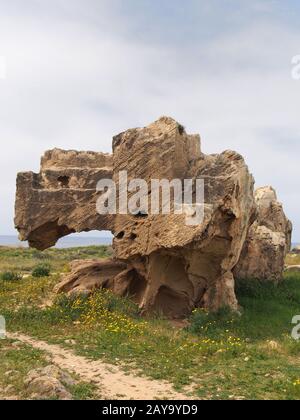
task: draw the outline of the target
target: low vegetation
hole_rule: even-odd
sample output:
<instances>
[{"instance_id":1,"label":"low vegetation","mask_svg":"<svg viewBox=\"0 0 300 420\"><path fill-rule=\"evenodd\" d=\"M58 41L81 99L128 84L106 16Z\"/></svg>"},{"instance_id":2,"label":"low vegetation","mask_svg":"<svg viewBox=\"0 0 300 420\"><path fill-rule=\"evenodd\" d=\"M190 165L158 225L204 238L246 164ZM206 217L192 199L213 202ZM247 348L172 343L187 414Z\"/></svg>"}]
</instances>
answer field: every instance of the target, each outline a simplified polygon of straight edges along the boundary
<instances>
[{"instance_id":1,"label":"low vegetation","mask_svg":"<svg viewBox=\"0 0 300 420\"><path fill-rule=\"evenodd\" d=\"M23 277L23 275L17 272L10 271L6 271L6 272L1 273L0 278L4 281L17 281L22 279Z\"/></svg>"},{"instance_id":2,"label":"low vegetation","mask_svg":"<svg viewBox=\"0 0 300 420\"><path fill-rule=\"evenodd\" d=\"M51 266L48 264L40 264L33 268L31 275L35 278L46 277L48 277L50 274L51 270Z\"/></svg>"},{"instance_id":3,"label":"low vegetation","mask_svg":"<svg viewBox=\"0 0 300 420\"><path fill-rule=\"evenodd\" d=\"M288 256L287 254L286 260L286 264L289 265L300 265L300 254L289 254Z\"/></svg>"},{"instance_id":4,"label":"low vegetation","mask_svg":"<svg viewBox=\"0 0 300 420\"><path fill-rule=\"evenodd\" d=\"M195 310L186 326L175 324L160 318L145 319L140 316L139 310L131 300L118 298L108 291L99 291L88 297L69 298L52 294L53 286L59 281L59 271L66 270L68 262L75 258L95 258L108 255L106 248L91 247L75 250L48 250L44 262L51 263L52 275L43 277L24 276L23 280L0 281L0 313L6 317L8 331L22 332L40 339L72 349L78 354L120 365L126 370L136 369L143 375L157 379L164 379L173 383L176 389L185 390L195 397L211 399L300 399L300 343L291 338L292 318L300 312L300 276L295 274L287 277L278 287L253 281L237 283L237 295L242 308L240 315L233 314L226 308L216 314L209 314L202 310ZM0 261L5 270L18 270L24 274L35 267L38 259L32 250L5 250L8 260L0 253ZM42 355L38 353L35 363L43 365ZM0 386L2 387L4 371L0 369ZM22 396L21 382L15 391ZM32 350L24 348L24 355ZM27 269L22 271L20 267L24 264ZM5 339L0 345L7 346ZM10 380L5 377L5 386ZM9 266L8 259L15 264Z\"/></svg>"},{"instance_id":5,"label":"low vegetation","mask_svg":"<svg viewBox=\"0 0 300 420\"><path fill-rule=\"evenodd\" d=\"M0 247L0 273L8 271L14 271L21 272L25 274L30 274L35 267L40 264L47 264L51 266L53 272L61 272L68 269L67 265L70 261L78 259L92 259L103 258L111 256L111 248L106 246L91 246L87 247L80 247L68 249L62 249L52 248L43 252L28 248L22 248Z\"/></svg>"},{"instance_id":6,"label":"low vegetation","mask_svg":"<svg viewBox=\"0 0 300 420\"><path fill-rule=\"evenodd\" d=\"M24 384L27 375L31 370L47 366L49 362L45 353L16 341L10 340L0 340L0 355L1 359L0 370L0 399L4 398L9 399L25 399L32 398L32 395ZM74 378L75 385L69 386L66 387L72 396L73 399L91 399L96 397L94 386L80 381L76 378Z\"/></svg>"}]
</instances>

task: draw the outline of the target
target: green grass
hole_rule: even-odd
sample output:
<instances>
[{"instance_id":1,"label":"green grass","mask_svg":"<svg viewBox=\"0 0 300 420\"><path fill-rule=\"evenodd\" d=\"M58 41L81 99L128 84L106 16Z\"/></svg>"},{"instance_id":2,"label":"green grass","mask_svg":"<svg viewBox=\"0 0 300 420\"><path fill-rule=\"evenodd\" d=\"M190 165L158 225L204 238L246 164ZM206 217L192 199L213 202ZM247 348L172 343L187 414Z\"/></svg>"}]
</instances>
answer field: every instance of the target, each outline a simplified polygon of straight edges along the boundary
<instances>
[{"instance_id":1,"label":"green grass","mask_svg":"<svg viewBox=\"0 0 300 420\"><path fill-rule=\"evenodd\" d=\"M294 315L300 313L300 278L299 274L288 274L282 283L278 286L272 283L265 283L253 280L237 282L236 289L237 298L241 307L241 315L233 314L229 311L225 309L216 314L208 314L200 310L195 311L192 317L192 325L190 329L193 332L199 333L203 331L211 337L217 337L225 331L229 330L231 334L238 336L243 339L255 341L263 339L279 339L284 335L290 335L292 326L291 321Z\"/></svg>"},{"instance_id":2,"label":"green grass","mask_svg":"<svg viewBox=\"0 0 300 420\"><path fill-rule=\"evenodd\" d=\"M138 308L129 300L117 298L109 291L99 291L89 298L69 299L63 296L55 298L52 306L45 306L44 302L53 296L51 292L54 284L58 281L58 275L44 278L35 279L28 277L18 282L7 282L0 280L0 313L6 317L8 330L23 332L52 343L57 343L91 359L99 359L115 364L120 364L126 370L138 369L143 374L156 379L164 379L172 382L177 389L187 389L196 397L210 399L300 399L300 343L291 339L292 317L300 313L300 276L295 274L287 276L284 282L277 286L251 281L237 284L236 291L242 308L240 317L225 309L214 315L197 310L192 314L189 327L179 330L163 319L144 319L140 317ZM74 255L73 251L62 250L63 255L59 260L63 265ZM88 397L90 391L88 387L82 386L75 392L79 395Z\"/></svg>"},{"instance_id":3,"label":"green grass","mask_svg":"<svg viewBox=\"0 0 300 420\"><path fill-rule=\"evenodd\" d=\"M3 391L8 386L12 387L10 391L5 392L6 396L18 396L18 398L25 398L29 396L24 386L24 380L28 372L32 369L43 367L47 365L44 353L22 344L14 346L12 340L0 340L0 355L1 359L0 370L0 387ZM0 390L0 394L3 394L4 392Z\"/></svg>"},{"instance_id":4,"label":"green grass","mask_svg":"<svg viewBox=\"0 0 300 420\"><path fill-rule=\"evenodd\" d=\"M10 340L0 340L0 355L1 359L0 370L0 399L4 398L17 399L30 399L32 396L24 385L24 381L29 371L49 365L49 362L45 353L22 343ZM75 378L78 382L74 385L66 387L71 394L73 399L92 399L96 397L95 387L91 384L80 382Z\"/></svg>"},{"instance_id":5,"label":"green grass","mask_svg":"<svg viewBox=\"0 0 300 420\"><path fill-rule=\"evenodd\" d=\"M1 272L0 279L6 281L15 281L22 280L23 275L19 273L12 271L7 271L2 273Z\"/></svg>"},{"instance_id":6,"label":"green grass","mask_svg":"<svg viewBox=\"0 0 300 420\"><path fill-rule=\"evenodd\" d=\"M96 389L95 385L88 383L81 382L73 386L69 387L69 391L70 391L74 400L88 400L99 399L99 394Z\"/></svg>"},{"instance_id":7,"label":"green grass","mask_svg":"<svg viewBox=\"0 0 300 420\"><path fill-rule=\"evenodd\" d=\"M111 252L110 247L104 246L91 246L87 247L81 247L66 249L62 249L52 248L43 252L28 248L20 248L0 247L0 273L7 271L17 270L17 272L27 273L29 274L38 265L42 263L51 265L52 271L55 272L61 272L65 270L69 262L76 259L92 259L103 258L111 256Z\"/></svg>"}]
</instances>

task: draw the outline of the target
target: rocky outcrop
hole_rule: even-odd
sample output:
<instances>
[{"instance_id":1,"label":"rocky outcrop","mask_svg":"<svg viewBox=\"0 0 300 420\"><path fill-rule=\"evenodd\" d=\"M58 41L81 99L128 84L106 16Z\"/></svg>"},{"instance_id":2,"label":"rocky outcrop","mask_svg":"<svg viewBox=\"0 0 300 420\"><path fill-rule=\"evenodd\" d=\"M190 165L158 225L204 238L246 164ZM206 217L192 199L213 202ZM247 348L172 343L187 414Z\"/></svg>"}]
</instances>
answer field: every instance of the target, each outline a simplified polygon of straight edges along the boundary
<instances>
[{"instance_id":1,"label":"rocky outcrop","mask_svg":"<svg viewBox=\"0 0 300 420\"><path fill-rule=\"evenodd\" d=\"M76 260L70 263L71 272L55 287L54 291L58 293L66 293L74 295L78 294L82 295L84 294L88 295L95 289L104 288L108 288L112 289L118 282L118 277L122 273L126 272L127 266L126 264L118 261L110 260Z\"/></svg>"},{"instance_id":2,"label":"rocky outcrop","mask_svg":"<svg viewBox=\"0 0 300 420\"><path fill-rule=\"evenodd\" d=\"M30 371L27 375L25 379L25 385L28 392L31 393L31 398L36 399L48 399L69 400L73 399L71 393L67 389L67 387L73 387L76 383L71 376L54 365L49 365L44 368L40 368Z\"/></svg>"},{"instance_id":3,"label":"rocky outcrop","mask_svg":"<svg viewBox=\"0 0 300 420\"><path fill-rule=\"evenodd\" d=\"M244 245L256 216L256 206L253 190L254 181L242 157L236 152L226 151L218 155L204 155L201 151L199 135L188 135L183 127L171 118L163 117L147 127L129 130L113 138L113 155L98 153L54 150L46 153L42 161L40 174L24 173L17 175L16 225L22 240L29 240L30 245L42 250L53 245L59 238L73 232L93 230L110 230L114 235L114 260L103 262L89 262L75 263L71 272L57 289L65 292L78 291L88 292L95 287L108 287L118 294L131 296L140 306L143 313L159 312L170 318L182 318L189 314L193 308L199 306L213 311L225 305L237 310L238 304L235 294L233 272L238 262L243 260L246 254ZM164 214L165 207L161 203L157 212L152 211L153 198L151 193L152 179L169 181L201 178L204 182L204 203L197 202L196 206L185 204L181 213L174 211L178 208L177 198L171 200L169 214ZM129 214L123 211L124 200L119 202L117 214L99 214L96 209L97 200L101 194L96 191L97 182L107 177L115 182L118 198L125 191L120 175L123 171L127 172L127 185L133 185L135 179L144 180L150 188L146 193L140 193L136 211ZM138 190L131 189L126 200L132 200ZM197 223L193 223L199 211L203 211L203 218ZM196 199L195 182L192 190L194 199ZM270 214L261 210L266 219Z\"/></svg>"},{"instance_id":4,"label":"rocky outcrop","mask_svg":"<svg viewBox=\"0 0 300 420\"><path fill-rule=\"evenodd\" d=\"M257 213L254 221L250 227L243 249L240 260L234 271L235 278L250 279L255 279L279 282L282 278L285 262L285 258L291 247L292 224L286 217L281 203L278 202L275 190L271 187L264 187L256 190L255 194L255 198L257 209Z\"/></svg>"},{"instance_id":5,"label":"rocky outcrop","mask_svg":"<svg viewBox=\"0 0 300 420\"><path fill-rule=\"evenodd\" d=\"M94 230L111 230L113 219L109 216L98 215L96 208L97 195L95 186L100 178L112 178L112 156L108 154L89 152L66 151L55 149L45 153L41 161L41 170L38 175L31 172L18 174L17 180L16 211L15 224L21 240L28 240L30 246L43 250L55 245L58 239L71 233Z\"/></svg>"}]
</instances>

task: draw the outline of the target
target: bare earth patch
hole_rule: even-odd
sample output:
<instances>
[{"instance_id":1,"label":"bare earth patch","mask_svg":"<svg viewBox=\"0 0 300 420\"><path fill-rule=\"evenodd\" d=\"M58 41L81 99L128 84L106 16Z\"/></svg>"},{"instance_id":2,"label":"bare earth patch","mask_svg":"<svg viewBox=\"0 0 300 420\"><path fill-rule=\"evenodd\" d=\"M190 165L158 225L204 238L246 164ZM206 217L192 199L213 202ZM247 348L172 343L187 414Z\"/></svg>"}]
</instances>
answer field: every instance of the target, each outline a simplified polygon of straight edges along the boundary
<instances>
[{"instance_id":1,"label":"bare earth patch","mask_svg":"<svg viewBox=\"0 0 300 420\"><path fill-rule=\"evenodd\" d=\"M114 399L153 400L157 399L184 400L190 399L187 395L174 391L172 385L165 381L157 381L125 373L117 367L100 361L93 361L81 356L76 355L70 351L64 349L57 345L51 345L43 341L36 340L31 337L22 334L14 333L8 333L8 338L21 341L23 343L30 345L34 348L47 352L52 357L52 363L63 369L70 371L81 377L82 380L92 383L98 387L103 399Z\"/></svg>"}]
</instances>

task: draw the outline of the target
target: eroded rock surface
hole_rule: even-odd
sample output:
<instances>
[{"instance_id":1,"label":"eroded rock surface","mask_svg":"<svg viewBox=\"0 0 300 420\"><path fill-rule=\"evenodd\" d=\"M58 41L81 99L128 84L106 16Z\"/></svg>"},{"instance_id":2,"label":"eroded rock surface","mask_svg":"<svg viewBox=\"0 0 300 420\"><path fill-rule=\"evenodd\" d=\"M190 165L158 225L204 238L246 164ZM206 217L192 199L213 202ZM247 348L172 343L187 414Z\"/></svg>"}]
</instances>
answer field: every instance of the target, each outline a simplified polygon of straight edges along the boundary
<instances>
[{"instance_id":1,"label":"eroded rock surface","mask_svg":"<svg viewBox=\"0 0 300 420\"><path fill-rule=\"evenodd\" d=\"M257 209L255 220L250 227L247 238L244 245L240 260L234 271L235 277L246 279L256 279L268 281L281 281L285 263L285 258L291 247L292 224L287 218L283 210L282 204L278 202L275 190L271 187L264 187L255 190L255 198Z\"/></svg>"},{"instance_id":2,"label":"eroded rock surface","mask_svg":"<svg viewBox=\"0 0 300 420\"><path fill-rule=\"evenodd\" d=\"M54 290L58 293L66 293L75 295L78 294L82 295L87 293L87 295L95 289L102 288L113 288L117 281L118 276L127 269L127 265L121 262L112 260L76 260L70 263L71 269L70 274L66 275L62 282L57 285Z\"/></svg>"},{"instance_id":3,"label":"eroded rock surface","mask_svg":"<svg viewBox=\"0 0 300 420\"><path fill-rule=\"evenodd\" d=\"M70 375L57 367L53 365L49 365L48 367L32 370L29 372L25 380L25 385L28 391L32 394L32 398L37 399L48 399L71 400L72 396L66 387L72 387L76 383Z\"/></svg>"},{"instance_id":4,"label":"eroded rock surface","mask_svg":"<svg viewBox=\"0 0 300 420\"><path fill-rule=\"evenodd\" d=\"M39 174L30 172L18 174L17 181L16 211L15 224L21 240L28 240L30 246L43 250L55 245L58 239L71 233L94 230L110 230L112 226L112 217L99 215L96 210L96 202L97 198L96 185L99 178L112 178L112 156L108 154L89 152L66 151L55 149L45 153L41 160L41 170Z\"/></svg>"},{"instance_id":5,"label":"eroded rock surface","mask_svg":"<svg viewBox=\"0 0 300 420\"><path fill-rule=\"evenodd\" d=\"M249 248L245 244L250 242L254 231L268 229L271 243L278 242L273 252L280 248L282 256L289 245L291 226L286 224L280 209L272 199L272 207L263 205L266 196L254 199L253 187L254 181L242 157L236 152L226 151L218 155L206 155L201 152L199 135L188 135L183 127L171 118L163 117L147 127L129 130L113 138L113 154L54 150L47 152L42 161L40 174L24 173L17 175L16 225L23 240L29 240L30 245L42 250L51 246L60 238L70 233L93 230L110 230L115 236L113 244L115 259L110 261L73 263L72 271L56 289L60 291L78 291L89 292L95 287L108 287L120 295L129 295L138 303L144 313L159 312L170 318L182 318L189 314L193 308L200 306L214 311L225 305L237 310L238 304L234 290L234 279L233 272L238 262L241 267L248 258ZM147 211L137 211L133 214L99 215L96 209L97 194L96 185L100 179L108 178L114 180L118 191L122 190L119 178L120 171L127 171L128 182L137 179L143 179L149 184L152 179L164 180L203 178L205 190L204 217L201 223L194 225L186 223L187 215L192 215L190 205L183 214L152 214L149 193ZM266 265L273 263L274 253L265 252ZM252 225L256 219L257 229ZM175 207L172 200L171 211ZM281 230L276 229L281 222ZM259 220L255 217L260 214Z\"/></svg>"}]
</instances>

